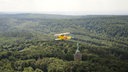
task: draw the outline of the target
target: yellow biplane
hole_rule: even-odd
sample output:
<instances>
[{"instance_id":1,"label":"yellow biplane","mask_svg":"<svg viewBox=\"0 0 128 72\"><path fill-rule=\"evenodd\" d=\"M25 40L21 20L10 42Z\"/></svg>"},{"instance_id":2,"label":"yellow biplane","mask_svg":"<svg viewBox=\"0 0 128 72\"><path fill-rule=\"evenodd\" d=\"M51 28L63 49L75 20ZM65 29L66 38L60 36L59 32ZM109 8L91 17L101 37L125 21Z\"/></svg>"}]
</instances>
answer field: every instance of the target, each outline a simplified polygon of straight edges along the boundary
<instances>
[{"instance_id":1,"label":"yellow biplane","mask_svg":"<svg viewBox=\"0 0 128 72\"><path fill-rule=\"evenodd\" d=\"M57 38L54 40L69 40L73 37L69 36L70 32L66 32L66 33L55 34L54 36Z\"/></svg>"}]
</instances>

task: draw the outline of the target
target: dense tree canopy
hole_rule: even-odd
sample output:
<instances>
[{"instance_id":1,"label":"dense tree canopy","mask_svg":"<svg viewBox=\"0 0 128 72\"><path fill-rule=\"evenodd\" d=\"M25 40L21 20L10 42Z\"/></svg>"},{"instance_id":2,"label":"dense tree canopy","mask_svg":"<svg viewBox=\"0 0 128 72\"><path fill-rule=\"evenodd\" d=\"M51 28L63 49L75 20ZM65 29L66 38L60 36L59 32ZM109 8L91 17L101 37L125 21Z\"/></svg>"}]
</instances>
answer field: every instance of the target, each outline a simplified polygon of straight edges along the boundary
<instances>
[{"instance_id":1,"label":"dense tree canopy","mask_svg":"<svg viewBox=\"0 0 128 72\"><path fill-rule=\"evenodd\" d=\"M128 72L128 16L122 16L102 15L98 16L94 15L84 16L68 16L54 15L32 14L0 14L0 72ZM54 35L55 33L59 33L62 32L71 32L71 36L75 37L72 40L68 41L55 41L54 39ZM77 42L79 42L80 50L80 51L82 55L82 61L74 61L74 55L77 48Z\"/></svg>"}]
</instances>

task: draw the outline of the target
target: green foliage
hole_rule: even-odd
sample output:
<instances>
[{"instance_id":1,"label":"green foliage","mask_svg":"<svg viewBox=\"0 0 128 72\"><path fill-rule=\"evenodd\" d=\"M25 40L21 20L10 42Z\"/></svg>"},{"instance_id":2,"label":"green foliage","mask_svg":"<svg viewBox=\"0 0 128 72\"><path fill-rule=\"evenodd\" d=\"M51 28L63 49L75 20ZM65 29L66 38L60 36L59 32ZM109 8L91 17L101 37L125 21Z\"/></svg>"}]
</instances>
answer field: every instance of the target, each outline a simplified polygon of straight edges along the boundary
<instances>
[{"instance_id":1,"label":"green foliage","mask_svg":"<svg viewBox=\"0 0 128 72\"><path fill-rule=\"evenodd\" d=\"M34 72L33 68L31 67L27 67L29 68L24 68L23 72Z\"/></svg>"},{"instance_id":2,"label":"green foliage","mask_svg":"<svg viewBox=\"0 0 128 72\"><path fill-rule=\"evenodd\" d=\"M35 71L36 72L44 72L42 70L37 68Z\"/></svg>"},{"instance_id":3,"label":"green foliage","mask_svg":"<svg viewBox=\"0 0 128 72\"><path fill-rule=\"evenodd\" d=\"M53 15L31 14L20 14L8 15L4 14L6 15L0 15L0 72L128 72L128 24L127 19L128 21L128 16L67 16ZM53 35L56 33L60 33L61 32L71 32L71 33L74 38L70 41L54 41L54 39ZM80 49L82 56L82 61L74 61L74 54L76 50L76 42L80 42Z\"/></svg>"},{"instance_id":4,"label":"green foliage","mask_svg":"<svg viewBox=\"0 0 128 72\"><path fill-rule=\"evenodd\" d=\"M18 45L14 44L14 45L7 44L13 47L9 47L9 49L19 47L19 45L23 45L25 47L21 50L15 49L15 51L11 50L13 51L8 52L8 48L7 51L2 51L0 55L1 59L0 64L1 71L4 67L4 70L17 71L27 71L29 70L34 71L38 71L39 68L39 71L48 72L84 72L88 71L107 72L126 72L128 71L127 68L128 65L127 60L127 55L128 55L127 51L123 51L116 49L112 48L108 48L92 46L87 44L80 44L80 50L82 54L82 61L74 61L73 59L73 55L75 52L76 48L76 44L75 42L65 41L39 41L33 40L35 41L30 41L22 42ZM6 44L5 45L6 47Z\"/></svg>"}]
</instances>

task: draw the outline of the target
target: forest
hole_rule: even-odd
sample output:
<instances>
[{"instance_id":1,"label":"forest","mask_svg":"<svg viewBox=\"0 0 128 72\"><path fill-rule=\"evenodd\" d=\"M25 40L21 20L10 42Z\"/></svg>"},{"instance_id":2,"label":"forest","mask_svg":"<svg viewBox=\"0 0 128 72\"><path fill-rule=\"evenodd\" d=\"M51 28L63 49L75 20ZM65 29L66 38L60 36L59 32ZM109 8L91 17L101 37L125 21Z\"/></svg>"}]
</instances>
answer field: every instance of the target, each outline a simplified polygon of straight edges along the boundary
<instances>
[{"instance_id":1,"label":"forest","mask_svg":"<svg viewBox=\"0 0 128 72\"><path fill-rule=\"evenodd\" d=\"M42 14L38 14L24 13L22 14L0 14L0 72L128 72L128 16L126 15L84 15L78 16L62 15ZM74 37L70 40L62 41L56 41L54 35L55 34L59 33L63 33L64 32L71 32L70 36ZM74 55L76 51L77 47L77 43L79 43L79 48L80 52L82 55L82 59L79 61L74 60Z\"/></svg>"}]
</instances>

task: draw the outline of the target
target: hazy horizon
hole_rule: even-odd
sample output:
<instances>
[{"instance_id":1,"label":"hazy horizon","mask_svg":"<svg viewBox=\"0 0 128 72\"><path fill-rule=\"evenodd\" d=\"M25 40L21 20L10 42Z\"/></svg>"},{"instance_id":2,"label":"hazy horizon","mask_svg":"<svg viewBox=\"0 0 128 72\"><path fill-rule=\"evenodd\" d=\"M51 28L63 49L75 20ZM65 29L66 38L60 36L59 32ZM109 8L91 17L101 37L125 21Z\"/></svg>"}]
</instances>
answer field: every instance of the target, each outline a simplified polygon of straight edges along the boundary
<instances>
[{"instance_id":1,"label":"hazy horizon","mask_svg":"<svg viewBox=\"0 0 128 72\"><path fill-rule=\"evenodd\" d=\"M128 15L128 0L117 0L119 1L115 0L0 0L0 12L5 13L39 13L50 14L54 14L71 15Z\"/></svg>"},{"instance_id":2,"label":"hazy horizon","mask_svg":"<svg viewBox=\"0 0 128 72\"><path fill-rule=\"evenodd\" d=\"M116 13L112 12L0 12L0 14L25 14L27 13L30 14L28 13L33 14L52 14L55 15L53 14L58 15L128 15L128 13L126 12L120 12Z\"/></svg>"}]
</instances>

